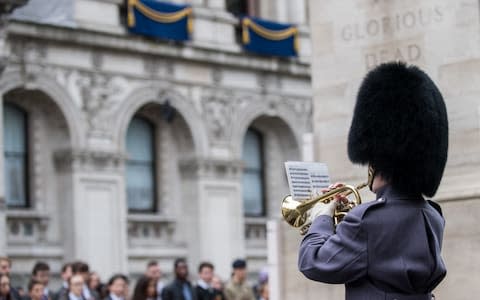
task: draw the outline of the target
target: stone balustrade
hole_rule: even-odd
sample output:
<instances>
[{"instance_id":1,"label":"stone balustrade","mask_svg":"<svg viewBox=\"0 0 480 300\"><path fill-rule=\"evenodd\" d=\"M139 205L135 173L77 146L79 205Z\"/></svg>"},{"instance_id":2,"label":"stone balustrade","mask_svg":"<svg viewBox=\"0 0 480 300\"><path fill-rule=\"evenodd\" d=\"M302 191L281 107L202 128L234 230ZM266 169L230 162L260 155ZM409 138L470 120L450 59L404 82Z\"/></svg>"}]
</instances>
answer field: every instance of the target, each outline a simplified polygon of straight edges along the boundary
<instances>
[{"instance_id":1,"label":"stone balustrade","mask_svg":"<svg viewBox=\"0 0 480 300\"><path fill-rule=\"evenodd\" d=\"M47 214L38 212L33 210L7 210L7 240L10 245L20 245L24 244L27 245L40 243L46 241L46 234L49 223L49 218Z\"/></svg>"},{"instance_id":2,"label":"stone balustrade","mask_svg":"<svg viewBox=\"0 0 480 300\"><path fill-rule=\"evenodd\" d=\"M175 228L175 220L162 216L146 214L128 214L128 242L130 246L166 245L170 243L174 240Z\"/></svg>"},{"instance_id":3,"label":"stone balustrade","mask_svg":"<svg viewBox=\"0 0 480 300\"><path fill-rule=\"evenodd\" d=\"M246 244L247 248L265 248L266 250L267 244L267 237L266 218L250 218L246 217L245 220L245 236Z\"/></svg>"}]
</instances>

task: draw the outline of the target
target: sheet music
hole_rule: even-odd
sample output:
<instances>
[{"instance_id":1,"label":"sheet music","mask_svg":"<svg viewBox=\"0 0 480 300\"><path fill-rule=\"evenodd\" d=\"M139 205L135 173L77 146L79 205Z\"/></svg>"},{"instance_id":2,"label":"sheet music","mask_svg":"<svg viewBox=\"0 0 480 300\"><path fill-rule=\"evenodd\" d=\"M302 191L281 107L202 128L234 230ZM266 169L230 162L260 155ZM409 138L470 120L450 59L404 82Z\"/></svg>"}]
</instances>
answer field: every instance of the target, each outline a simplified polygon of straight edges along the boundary
<instances>
[{"instance_id":1,"label":"sheet music","mask_svg":"<svg viewBox=\"0 0 480 300\"><path fill-rule=\"evenodd\" d=\"M330 180L327 165L323 163L308 162L286 161L285 165L290 192L293 198L298 201L302 201L311 197L313 193L320 192L321 189L330 186Z\"/></svg>"}]
</instances>

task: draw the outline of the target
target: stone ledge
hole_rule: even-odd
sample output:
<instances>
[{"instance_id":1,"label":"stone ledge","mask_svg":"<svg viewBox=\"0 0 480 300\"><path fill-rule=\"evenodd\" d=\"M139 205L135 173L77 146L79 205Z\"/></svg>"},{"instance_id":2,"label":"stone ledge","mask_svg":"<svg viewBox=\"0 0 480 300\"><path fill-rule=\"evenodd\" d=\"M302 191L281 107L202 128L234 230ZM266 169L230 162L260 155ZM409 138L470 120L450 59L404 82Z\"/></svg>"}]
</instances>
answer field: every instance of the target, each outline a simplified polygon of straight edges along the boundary
<instances>
[{"instance_id":1,"label":"stone ledge","mask_svg":"<svg viewBox=\"0 0 480 300\"><path fill-rule=\"evenodd\" d=\"M246 251L246 256L248 259L259 258L263 259L267 258L267 253L268 255L267 248L248 248L247 246Z\"/></svg>"},{"instance_id":2,"label":"stone ledge","mask_svg":"<svg viewBox=\"0 0 480 300\"><path fill-rule=\"evenodd\" d=\"M77 150L65 149L67 150L60 150L55 152L54 155L55 164L58 169L62 171L77 169L78 170L107 170L122 171L124 162L127 157L123 154L115 152L98 150L89 150L85 149Z\"/></svg>"},{"instance_id":3,"label":"stone ledge","mask_svg":"<svg viewBox=\"0 0 480 300\"><path fill-rule=\"evenodd\" d=\"M20 258L40 257L43 258L63 258L64 253L64 249L59 246L42 246L36 245L32 249L32 245L18 246L12 246L8 245L6 252L9 257Z\"/></svg>"},{"instance_id":4,"label":"stone ledge","mask_svg":"<svg viewBox=\"0 0 480 300\"><path fill-rule=\"evenodd\" d=\"M129 259L138 259L154 257L155 258L167 258L188 257L188 249L185 247L178 247L171 245L167 247L153 247L149 248L145 247L129 247L128 251L127 251Z\"/></svg>"},{"instance_id":5,"label":"stone ledge","mask_svg":"<svg viewBox=\"0 0 480 300\"><path fill-rule=\"evenodd\" d=\"M130 222L142 222L163 223L173 223L175 222L175 218L160 215L152 214L133 213L129 213L127 219Z\"/></svg>"},{"instance_id":6,"label":"stone ledge","mask_svg":"<svg viewBox=\"0 0 480 300\"><path fill-rule=\"evenodd\" d=\"M130 35L96 32L83 29L77 29L25 22L17 21L12 21L8 27L8 31L10 38L25 38L41 40L47 40L50 42L66 43L73 46L94 47L101 48L113 51L119 51L132 52L136 54L148 54L174 58L189 61L229 66L254 70L259 70L280 73L310 78L310 65L297 59L280 59L273 57L263 57L250 55L243 52L236 52L224 50L210 49L196 47L194 43L179 44L150 40L145 37Z\"/></svg>"},{"instance_id":7,"label":"stone ledge","mask_svg":"<svg viewBox=\"0 0 480 300\"><path fill-rule=\"evenodd\" d=\"M238 178L241 176L243 168L243 161L237 160L206 159L184 159L179 162L179 166L181 171L184 175L195 176L207 177L220 178Z\"/></svg>"}]
</instances>

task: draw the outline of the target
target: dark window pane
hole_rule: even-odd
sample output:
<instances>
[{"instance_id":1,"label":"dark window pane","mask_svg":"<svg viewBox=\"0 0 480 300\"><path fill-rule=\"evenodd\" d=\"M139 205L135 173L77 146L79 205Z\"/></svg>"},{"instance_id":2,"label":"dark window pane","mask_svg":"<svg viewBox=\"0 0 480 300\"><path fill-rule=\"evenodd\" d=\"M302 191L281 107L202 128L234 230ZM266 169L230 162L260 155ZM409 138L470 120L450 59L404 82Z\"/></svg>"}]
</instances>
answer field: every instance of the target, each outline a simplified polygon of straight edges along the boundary
<instances>
[{"instance_id":1,"label":"dark window pane","mask_svg":"<svg viewBox=\"0 0 480 300\"><path fill-rule=\"evenodd\" d=\"M248 15L248 7L247 0L227 0L227 11L228 11L235 15Z\"/></svg>"},{"instance_id":2,"label":"dark window pane","mask_svg":"<svg viewBox=\"0 0 480 300\"><path fill-rule=\"evenodd\" d=\"M5 189L6 202L9 207L27 207L27 160L28 153L27 142L27 117L25 112L16 106L9 104L5 104L3 109L4 135L4 167Z\"/></svg>"},{"instance_id":3,"label":"dark window pane","mask_svg":"<svg viewBox=\"0 0 480 300\"><path fill-rule=\"evenodd\" d=\"M154 203L155 199L155 164L154 141L154 127L147 121L138 117L134 117L131 122L128 129L126 142L127 146L128 159L126 167L127 197L127 202L129 210L152 211L155 207Z\"/></svg>"},{"instance_id":4,"label":"dark window pane","mask_svg":"<svg viewBox=\"0 0 480 300\"><path fill-rule=\"evenodd\" d=\"M264 195L263 164L263 159L262 138L260 134L253 130L249 129L245 136L243 147L243 159L245 166L242 185L243 185L243 197L244 211L246 215L255 216L262 216L265 214L264 209Z\"/></svg>"}]
</instances>

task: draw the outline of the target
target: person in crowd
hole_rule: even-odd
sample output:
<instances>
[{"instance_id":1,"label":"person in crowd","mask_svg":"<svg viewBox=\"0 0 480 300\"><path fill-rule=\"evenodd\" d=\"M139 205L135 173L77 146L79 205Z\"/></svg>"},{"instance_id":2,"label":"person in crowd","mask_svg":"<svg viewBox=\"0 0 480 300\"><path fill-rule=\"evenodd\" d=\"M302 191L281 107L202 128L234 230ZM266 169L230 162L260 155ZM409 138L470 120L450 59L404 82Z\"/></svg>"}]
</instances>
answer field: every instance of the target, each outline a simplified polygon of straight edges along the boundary
<instances>
[{"instance_id":1,"label":"person in crowd","mask_svg":"<svg viewBox=\"0 0 480 300\"><path fill-rule=\"evenodd\" d=\"M124 300L127 298L128 292L128 286L129 282L128 277L122 274L116 274L112 276L108 282L108 289L109 293L108 296L103 300Z\"/></svg>"},{"instance_id":2,"label":"person in crowd","mask_svg":"<svg viewBox=\"0 0 480 300\"><path fill-rule=\"evenodd\" d=\"M10 280L10 276L5 273L0 273L0 300L20 300L20 299L15 297L12 293L11 291Z\"/></svg>"},{"instance_id":3,"label":"person in crowd","mask_svg":"<svg viewBox=\"0 0 480 300\"><path fill-rule=\"evenodd\" d=\"M193 288L191 284L188 280L188 267L185 259L181 258L177 258L174 263L174 267L175 279L168 285L162 290L162 300L196 300L196 295Z\"/></svg>"},{"instance_id":4,"label":"person in crowd","mask_svg":"<svg viewBox=\"0 0 480 300\"><path fill-rule=\"evenodd\" d=\"M63 296L60 300L86 300L83 295L83 288L85 284L84 276L80 275L82 274L77 273L72 275L69 280L69 285L68 294L64 295Z\"/></svg>"},{"instance_id":5,"label":"person in crowd","mask_svg":"<svg viewBox=\"0 0 480 300\"><path fill-rule=\"evenodd\" d=\"M41 300L45 298L44 294L45 286L42 282L33 278L29 281L28 286L28 296L22 299L29 300Z\"/></svg>"},{"instance_id":6,"label":"person in crowd","mask_svg":"<svg viewBox=\"0 0 480 300\"><path fill-rule=\"evenodd\" d=\"M15 289L17 290L18 294L21 297L18 299L22 299L26 297L27 296L29 295L25 293L25 291L22 286L17 286Z\"/></svg>"},{"instance_id":7,"label":"person in crowd","mask_svg":"<svg viewBox=\"0 0 480 300\"><path fill-rule=\"evenodd\" d=\"M198 300L212 300L214 296L214 291L211 286L211 282L214 274L214 267L212 263L206 262L202 262L199 266L198 273L199 279L195 288Z\"/></svg>"},{"instance_id":8,"label":"person in crowd","mask_svg":"<svg viewBox=\"0 0 480 300\"><path fill-rule=\"evenodd\" d=\"M7 257L2 257L4 256L0 257L0 273L5 274L5 275L10 276L10 275L12 264L11 260Z\"/></svg>"},{"instance_id":9,"label":"person in crowd","mask_svg":"<svg viewBox=\"0 0 480 300\"><path fill-rule=\"evenodd\" d=\"M153 260L153 261L148 262L147 267L145 271L145 276L154 280L155 280L156 284L157 284L156 288L157 300L161 300L161 296L162 290L164 286L163 282L161 280L162 273L159 265L158 262Z\"/></svg>"},{"instance_id":10,"label":"person in crowd","mask_svg":"<svg viewBox=\"0 0 480 300\"><path fill-rule=\"evenodd\" d=\"M222 280L219 276L215 275L212 278L211 282L211 286L213 290L214 295L213 299L216 300L226 300L226 298L223 291L224 291L224 288Z\"/></svg>"},{"instance_id":11,"label":"person in crowd","mask_svg":"<svg viewBox=\"0 0 480 300\"><path fill-rule=\"evenodd\" d=\"M10 279L10 275L12 267L12 262L8 257L4 256L0 256L0 273L7 275ZM21 299L21 297L16 289L11 286L9 288L11 293L15 299Z\"/></svg>"},{"instance_id":12,"label":"person in crowd","mask_svg":"<svg viewBox=\"0 0 480 300\"><path fill-rule=\"evenodd\" d=\"M104 284L101 281L99 274L96 272L91 272L89 278L88 285L89 289L97 293L98 294L100 299L101 299L105 298L108 294L108 287Z\"/></svg>"},{"instance_id":13,"label":"person in crowd","mask_svg":"<svg viewBox=\"0 0 480 300\"><path fill-rule=\"evenodd\" d=\"M133 297L132 300L156 300L158 295L157 294L157 282L155 279L145 276L141 276L138 280L134 289Z\"/></svg>"},{"instance_id":14,"label":"person in crowd","mask_svg":"<svg viewBox=\"0 0 480 300\"><path fill-rule=\"evenodd\" d=\"M266 267L265 267L261 269L258 275L258 279L257 283L254 287L254 293L256 298L259 299L261 298L261 294L260 290L262 286L268 282L268 271Z\"/></svg>"},{"instance_id":15,"label":"person in crowd","mask_svg":"<svg viewBox=\"0 0 480 300\"><path fill-rule=\"evenodd\" d=\"M84 285L82 288L82 294L85 300L100 300L100 296L97 292L90 289L87 284L89 280L90 273L88 264L85 263L80 261L79 261L72 263L71 268L72 266L72 274L75 275L80 275L83 277L84 281Z\"/></svg>"},{"instance_id":16,"label":"person in crowd","mask_svg":"<svg viewBox=\"0 0 480 300\"><path fill-rule=\"evenodd\" d=\"M101 283L100 277L99 277L98 273L94 272L90 272L88 286L91 290L96 290L98 293L98 288L100 287Z\"/></svg>"},{"instance_id":17,"label":"person in crowd","mask_svg":"<svg viewBox=\"0 0 480 300\"><path fill-rule=\"evenodd\" d=\"M245 260L241 259L237 259L232 263L233 273L231 279L227 284L225 288L225 295L227 300L256 300L253 292L253 288L247 284L246 280L247 270L247 265Z\"/></svg>"},{"instance_id":18,"label":"person in crowd","mask_svg":"<svg viewBox=\"0 0 480 300\"><path fill-rule=\"evenodd\" d=\"M50 277L50 268L48 264L44 262L40 261L36 262L33 268L32 273L32 278L36 281L41 282L44 286L43 296L42 300L53 300L54 298L54 294L53 292L49 290L48 285Z\"/></svg>"},{"instance_id":19,"label":"person in crowd","mask_svg":"<svg viewBox=\"0 0 480 300\"><path fill-rule=\"evenodd\" d=\"M264 282L259 288L259 300L269 300L269 293L268 282Z\"/></svg>"},{"instance_id":20,"label":"person in crowd","mask_svg":"<svg viewBox=\"0 0 480 300\"><path fill-rule=\"evenodd\" d=\"M64 296L68 295L69 285L69 280L72 275L72 270L71 263L65 263L62 267L61 271L62 285L55 295L54 300L59 300L62 296L64 299Z\"/></svg>"}]
</instances>

